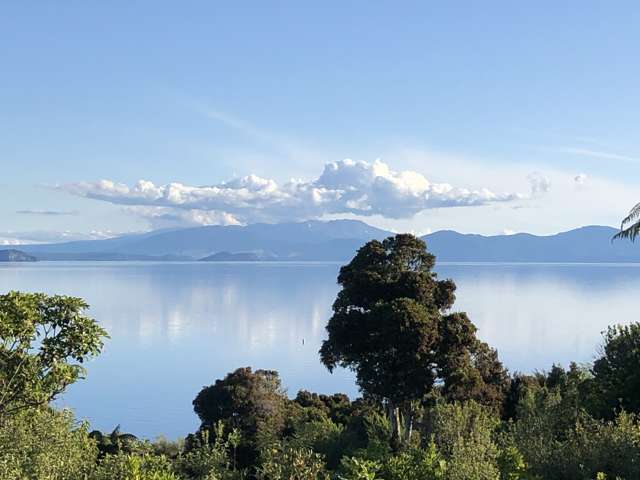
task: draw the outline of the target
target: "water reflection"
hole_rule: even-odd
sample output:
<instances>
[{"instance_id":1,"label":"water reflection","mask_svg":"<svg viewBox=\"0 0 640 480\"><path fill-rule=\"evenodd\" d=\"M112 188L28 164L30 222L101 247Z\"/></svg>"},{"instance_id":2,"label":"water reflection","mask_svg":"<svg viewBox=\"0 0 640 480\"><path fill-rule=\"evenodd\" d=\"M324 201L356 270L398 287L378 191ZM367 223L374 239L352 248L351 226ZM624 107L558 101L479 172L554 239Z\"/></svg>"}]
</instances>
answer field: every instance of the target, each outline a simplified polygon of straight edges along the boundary
<instances>
[{"instance_id":1,"label":"water reflection","mask_svg":"<svg viewBox=\"0 0 640 480\"><path fill-rule=\"evenodd\" d=\"M83 296L91 305L91 312L112 334L103 355L89 365L89 379L73 386L61 403L73 406L80 416L89 418L96 428L110 429L120 422L124 430L151 437L163 433L173 438L191 431L198 424L190 403L200 388L239 366L277 369L293 395L300 387L322 392L342 391L356 396L352 374L342 371L330 375L318 362L317 352L324 335L324 328L337 288L335 281L339 265L329 264L89 263L41 263L26 265L0 264L0 292L12 289ZM479 328L479 335L499 350L501 358L511 370L528 371L550 367L551 362L590 361L603 329L610 323L637 321L634 292L640 287L639 266L593 265L449 265L438 266L440 277L452 277L458 285L457 309L466 310Z\"/></svg>"}]
</instances>

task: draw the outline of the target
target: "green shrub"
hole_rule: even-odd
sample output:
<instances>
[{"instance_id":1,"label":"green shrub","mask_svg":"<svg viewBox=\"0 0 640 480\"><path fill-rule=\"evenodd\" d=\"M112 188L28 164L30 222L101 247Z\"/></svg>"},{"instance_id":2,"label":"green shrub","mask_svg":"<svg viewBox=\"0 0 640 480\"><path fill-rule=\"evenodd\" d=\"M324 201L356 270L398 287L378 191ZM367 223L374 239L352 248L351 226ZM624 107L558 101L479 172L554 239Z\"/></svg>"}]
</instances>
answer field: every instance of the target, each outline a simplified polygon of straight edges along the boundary
<instances>
[{"instance_id":1,"label":"green shrub","mask_svg":"<svg viewBox=\"0 0 640 480\"><path fill-rule=\"evenodd\" d=\"M604 344L602 348L600 357L594 363L592 369L595 390L598 392L598 414L609 419L613 418L616 412L622 409L634 413L640 413L640 323L632 323L625 326L620 325L610 326L604 334Z\"/></svg>"},{"instance_id":2,"label":"green shrub","mask_svg":"<svg viewBox=\"0 0 640 480\"><path fill-rule=\"evenodd\" d=\"M323 418L325 419L302 423L296 426L296 430L290 442L291 446L310 449L317 453L321 454L325 459L329 468L336 468L342 457L349 448L349 438L345 433L345 429L341 424L337 424L328 418Z\"/></svg>"},{"instance_id":3,"label":"green shrub","mask_svg":"<svg viewBox=\"0 0 640 480\"><path fill-rule=\"evenodd\" d=\"M340 475L338 475L338 480L376 480L380 478L376 474L381 470L382 466L378 461L355 457L344 457L341 462L340 467Z\"/></svg>"},{"instance_id":4,"label":"green shrub","mask_svg":"<svg viewBox=\"0 0 640 480\"><path fill-rule=\"evenodd\" d=\"M79 480L93 470L97 457L97 449L94 441L89 438L86 424L77 424L72 413L66 410L56 411L47 407L25 410L5 418L0 424L0 479L5 480L43 479L50 480Z\"/></svg>"},{"instance_id":5,"label":"green shrub","mask_svg":"<svg viewBox=\"0 0 640 480\"><path fill-rule=\"evenodd\" d=\"M166 457L162 456L148 454L140 455L119 453L114 455L107 455L101 459L89 479L92 480L178 480L181 478L175 474L170 463Z\"/></svg>"},{"instance_id":6,"label":"green shrub","mask_svg":"<svg viewBox=\"0 0 640 480\"><path fill-rule=\"evenodd\" d=\"M176 441L170 440L163 436L160 436L153 441L151 445L153 452L157 455L164 455L168 458L173 459L177 458L184 449L185 443L183 439L175 440Z\"/></svg>"},{"instance_id":7,"label":"green shrub","mask_svg":"<svg viewBox=\"0 0 640 480\"><path fill-rule=\"evenodd\" d=\"M566 421L575 413L572 407L568 409L560 395L556 392L537 399L533 404L521 409L520 418L509 426L508 433L511 442L523 456L528 471L546 480L561 480L569 478L579 480L592 480L600 473L609 478L635 479L640 477L640 429L636 416L622 412L612 421L596 420L584 412L578 412L571 424Z\"/></svg>"},{"instance_id":8,"label":"green shrub","mask_svg":"<svg viewBox=\"0 0 640 480\"><path fill-rule=\"evenodd\" d=\"M240 435L236 429L226 435L223 422L218 422L214 428L214 440L210 443L209 431L203 431L198 436L192 437L190 447L179 455L175 461L176 467L181 474L190 479L201 480L219 480L223 479L227 480L243 478L245 473L236 469L235 450L240 442Z\"/></svg>"},{"instance_id":9,"label":"green shrub","mask_svg":"<svg viewBox=\"0 0 640 480\"><path fill-rule=\"evenodd\" d=\"M437 405L426 413L426 436L433 441L447 463L447 469L446 478L453 480L480 480L499 479L499 472L497 463L498 449L493 439L496 428L499 424L499 419L486 408L474 402L470 401L465 403L445 404Z\"/></svg>"},{"instance_id":10,"label":"green shrub","mask_svg":"<svg viewBox=\"0 0 640 480\"><path fill-rule=\"evenodd\" d=\"M517 448L511 445L508 445L501 449L500 449L497 460L500 472L500 480L519 480L528 478L526 464L522 455Z\"/></svg>"},{"instance_id":11,"label":"green shrub","mask_svg":"<svg viewBox=\"0 0 640 480\"><path fill-rule=\"evenodd\" d=\"M293 447L287 444L277 443L261 452L262 461L261 465L257 470L256 476L258 480L313 480L328 479L328 477L322 456L307 448Z\"/></svg>"},{"instance_id":12,"label":"green shrub","mask_svg":"<svg viewBox=\"0 0 640 480\"><path fill-rule=\"evenodd\" d=\"M607 478L613 478L633 479L640 478L640 430L636 416L622 412L614 421L605 421L597 420L585 415L581 418L562 446L556 469L568 478L595 478L598 472L605 473Z\"/></svg>"},{"instance_id":13,"label":"green shrub","mask_svg":"<svg viewBox=\"0 0 640 480\"><path fill-rule=\"evenodd\" d=\"M441 479L445 478L446 468L446 462L438 453L435 445L432 441L426 448L415 448L391 457L385 464L383 468L383 475L386 480L404 480L409 479L432 480Z\"/></svg>"}]
</instances>

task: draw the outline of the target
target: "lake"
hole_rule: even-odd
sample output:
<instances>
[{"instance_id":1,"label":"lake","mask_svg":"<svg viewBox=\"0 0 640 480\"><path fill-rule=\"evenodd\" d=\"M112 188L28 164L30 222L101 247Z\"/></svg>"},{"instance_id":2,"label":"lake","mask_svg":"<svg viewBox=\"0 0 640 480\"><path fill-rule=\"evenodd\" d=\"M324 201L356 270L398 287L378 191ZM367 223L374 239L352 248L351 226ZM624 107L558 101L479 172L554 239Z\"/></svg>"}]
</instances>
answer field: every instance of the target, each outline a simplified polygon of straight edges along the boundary
<instances>
[{"instance_id":1,"label":"lake","mask_svg":"<svg viewBox=\"0 0 640 480\"><path fill-rule=\"evenodd\" d=\"M284 385L292 396L301 388L323 393L344 392L353 397L358 396L352 373L343 370L330 374L320 363L317 353L325 334L324 327L338 288L336 281L339 265L319 263L137 263L41 262L30 264L0 263L0 293L15 290L65 294L83 297L91 306L90 312L112 335L101 356L88 364L88 378L74 385L57 404L74 408L78 417L90 420L92 428L111 431L118 423L123 431L150 438L162 434L173 439L196 430L198 422L190 404L199 390L239 366L279 370ZM497 349L503 362L512 372L548 369L554 362L565 365L570 361L591 362L601 341L601 332L610 324L638 321L637 293L640 289L640 265L586 264L440 264L437 268L440 278L453 278L458 285L456 309L467 311L479 330L479 336Z\"/></svg>"}]
</instances>

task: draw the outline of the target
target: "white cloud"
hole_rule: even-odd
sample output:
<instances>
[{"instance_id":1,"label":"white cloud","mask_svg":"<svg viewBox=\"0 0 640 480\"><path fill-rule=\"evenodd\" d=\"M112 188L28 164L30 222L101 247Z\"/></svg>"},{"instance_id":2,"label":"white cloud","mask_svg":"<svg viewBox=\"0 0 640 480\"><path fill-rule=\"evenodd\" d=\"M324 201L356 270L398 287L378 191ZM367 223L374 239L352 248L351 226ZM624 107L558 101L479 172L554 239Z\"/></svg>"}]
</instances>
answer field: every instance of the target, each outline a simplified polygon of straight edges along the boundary
<instances>
[{"instance_id":1,"label":"white cloud","mask_svg":"<svg viewBox=\"0 0 640 480\"><path fill-rule=\"evenodd\" d=\"M0 231L0 245L14 245L29 244L56 243L83 240L97 240L110 238L121 234L109 231L102 231L94 230L87 233L83 233L68 231L57 231L38 230L34 231Z\"/></svg>"},{"instance_id":2,"label":"white cloud","mask_svg":"<svg viewBox=\"0 0 640 480\"><path fill-rule=\"evenodd\" d=\"M126 212L142 218L148 221L153 229L183 227L211 225L238 225L241 223L232 215L224 212L201 210L186 210L167 207L131 206L125 208Z\"/></svg>"},{"instance_id":3,"label":"white cloud","mask_svg":"<svg viewBox=\"0 0 640 480\"><path fill-rule=\"evenodd\" d=\"M588 176L582 172L574 177L574 182L579 185L584 185L587 180L588 180Z\"/></svg>"},{"instance_id":4,"label":"white cloud","mask_svg":"<svg viewBox=\"0 0 640 480\"><path fill-rule=\"evenodd\" d=\"M559 152L574 155L599 159L620 161L630 163L640 163L640 158L608 152L583 148L565 147L551 149Z\"/></svg>"},{"instance_id":5,"label":"white cloud","mask_svg":"<svg viewBox=\"0 0 640 480\"><path fill-rule=\"evenodd\" d=\"M527 176L528 181L529 180L531 188L531 195L534 197L538 197L548 192L551 186L551 180L539 172L533 172Z\"/></svg>"},{"instance_id":6,"label":"white cloud","mask_svg":"<svg viewBox=\"0 0 640 480\"><path fill-rule=\"evenodd\" d=\"M200 214L200 221L236 222L275 221L315 218L333 214L351 214L361 216L377 215L387 218L410 218L420 212L428 209L461 206L479 206L527 198L527 195L515 193L497 193L487 188L472 189L453 186L447 183L433 183L421 174L413 171L394 171L379 159L372 163L347 159L326 164L321 175L313 181L292 180L280 185L274 180L251 175L210 186L190 186L179 183L158 185L142 179L132 186L107 180L69 184L58 188L79 196L129 206L159 207L170 210L156 211L157 216L173 215L182 210L192 212L195 221ZM540 195L549 189L549 181L538 174L530 179L533 194ZM216 212L208 220L206 212Z\"/></svg>"}]
</instances>

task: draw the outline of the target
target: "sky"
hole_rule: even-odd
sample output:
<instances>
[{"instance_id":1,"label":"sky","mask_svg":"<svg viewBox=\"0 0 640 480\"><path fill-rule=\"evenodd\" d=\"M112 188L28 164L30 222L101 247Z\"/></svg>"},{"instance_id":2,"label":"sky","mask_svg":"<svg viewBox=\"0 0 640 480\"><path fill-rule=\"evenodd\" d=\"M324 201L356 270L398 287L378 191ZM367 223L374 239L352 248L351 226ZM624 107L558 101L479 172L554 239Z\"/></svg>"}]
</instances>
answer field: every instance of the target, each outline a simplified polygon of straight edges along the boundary
<instances>
[{"instance_id":1,"label":"sky","mask_svg":"<svg viewBox=\"0 0 640 480\"><path fill-rule=\"evenodd\" d=\"M379 227L422 234L443 229L492 235L517 232L551 234L589 224L615 225L640 198L639 92L640 6L637 2L565 1L342 2L72 1L4 2L0 17L0 242L5 244L98 238L165 227L355 218Z\"/></svg>"}]
</instances>

